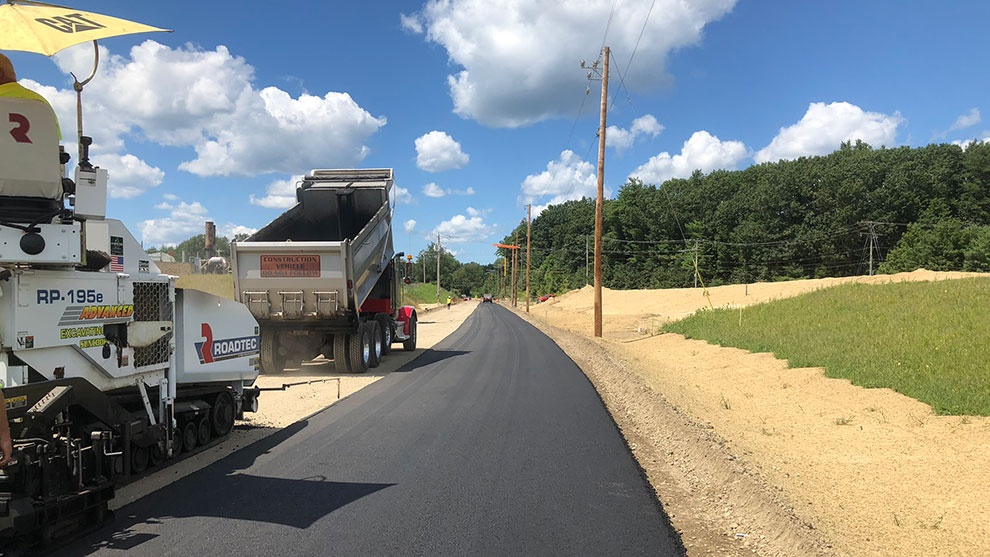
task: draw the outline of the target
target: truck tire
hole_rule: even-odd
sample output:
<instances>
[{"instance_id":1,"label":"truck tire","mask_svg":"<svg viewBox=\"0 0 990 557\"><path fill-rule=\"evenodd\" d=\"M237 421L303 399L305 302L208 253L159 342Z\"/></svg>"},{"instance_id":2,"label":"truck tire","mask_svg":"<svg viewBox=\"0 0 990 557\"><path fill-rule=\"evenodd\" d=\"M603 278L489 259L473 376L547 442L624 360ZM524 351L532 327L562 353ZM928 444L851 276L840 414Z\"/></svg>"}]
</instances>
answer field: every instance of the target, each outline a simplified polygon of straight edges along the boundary
<instances>
[{"instance_id":1,"label":"truck tire","mask_svg":"<svg viewBox=\"0 0 990 557\"><path fill-rule=\"evenodd\" d=\"M416 349L417 335L417 321L415 317L411 317L409 325L410 329L410 336L408 340L403 341L403 349L406 351L413 351Z\"/></svg>"},{"instance_id":2,"label":"truck tire","mask_svg":"<svg viewBox=\"0 0 990 557\"><path fill-rule=\"evenodd\" d=\"M394 333L391 316L381 313L375 317L379 324L382 340L382 355L388 355L391 351L391 347L394 340Z\"/></svg>"},{"instance_id":3,"label":"truck tire","mask_svg":"<svg viewBox=\"0 0 990 557\"><path fill-rule=\"evenodd\" d=\"M371 352L371 347L369 330L366 323L362 322L355 333L348 335L348 356L349 368L352 373L365 373L369 369Z\"/></svg>"},{"instance_id":4,"label":"truck tire","mask_svg":"<svg viewBox=\"0 0 990 557\"><path fill-rule=\"evenodd\" d=\"M285 366L285 358L279 354L279 347L277 335L274 331L268 330L262 330L261 335L260 351L261 361L261 373L278 373L282 372Z\"/></svg>"},{"instance_id":5,"label":"truck tire","mask_svg":"<svg viewBox=\"0 0 990 557\"><path fill-rule=\"evenodd\" d=\"M335 369L338 373L344 373L349 371L348 352L348 335L338 333L333 336L333 357Z\"/></svg>"},{"instance_id":6,"label":"truck tire","mask_svg":"<svg viewBox=\"0 0 990 557\"><path fill-rule=\"evenodd\" d=\"M379 321L373 319L367 322L370 335L371 348L370 353L369 367L374 368L378 366L383 355L382 342L382 333Z\"/></svg>"},{"instance_id":7,"label":"truck tire","mask_svg":"<svg viewBox=\"0 0 990 557\"><path fill-rule=\"evenodd\" d=\"M234 426L234 417L235 413L233 396L228 391L221 391L217 396L215 400L211 412L212 424L213 433L219 438L224 437L230 433Z\"/></svg>"}]
</instances>

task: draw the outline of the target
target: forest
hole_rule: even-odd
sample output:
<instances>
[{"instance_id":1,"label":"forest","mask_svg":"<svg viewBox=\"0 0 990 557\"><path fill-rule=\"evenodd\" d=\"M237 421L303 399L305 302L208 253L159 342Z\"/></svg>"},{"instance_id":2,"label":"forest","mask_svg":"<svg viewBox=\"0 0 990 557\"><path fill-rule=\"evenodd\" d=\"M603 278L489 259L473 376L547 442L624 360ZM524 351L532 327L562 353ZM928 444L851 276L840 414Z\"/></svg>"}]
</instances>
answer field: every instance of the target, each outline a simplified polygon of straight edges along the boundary
<instances>
[{"instance_id":1,"label":"forest","mask_svg":"<svg viewBox=\"0 0 990 557\"><path fill-rule=\"evenodd\" d=\"M990 271L990 144L976 142L965 148L952 144L874 149L862 142L846 143L829 155L755 165L740 171L695 172L690 178L669 180L657 186L631 179L621 187L615 199L605 200L603 211L603 284L618 289L692 287L697 277L708 285L869 274L908 271L923 267L934 270ZM593 265L595 200L587 198L547 207L532 221L531 286L536 295L562 292L589 284ZM501 239L511 245L517 235L525 247L526 221ZM504 257L509 250L498 249L495 257Z\"/></svg>"}]
</instances>

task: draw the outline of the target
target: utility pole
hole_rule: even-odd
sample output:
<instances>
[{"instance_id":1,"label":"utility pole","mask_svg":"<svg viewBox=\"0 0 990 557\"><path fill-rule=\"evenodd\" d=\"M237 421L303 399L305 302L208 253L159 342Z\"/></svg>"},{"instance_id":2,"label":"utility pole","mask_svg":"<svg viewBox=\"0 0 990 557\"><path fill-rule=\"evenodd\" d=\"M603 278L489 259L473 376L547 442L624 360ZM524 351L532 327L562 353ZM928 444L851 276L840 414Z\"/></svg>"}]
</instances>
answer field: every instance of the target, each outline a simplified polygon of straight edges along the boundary
<instances>
[{"instance_id":1,"label":"utility pole","mask_svg":"<svg viewBox=\"0 0 990 557\"><path fill-rule=\"evenodd\" d=\"M440 234L438 234L437 241L437 269L436 273L437 279L437 303L440 304L440 257L442 248L440 242Z\"/></svg>"},{"instance_id":2,"label":"utility pole","mask_svg":"<svg viewBox=\"0 0 990 557\"><path fill-rule=\"evenodd\" d=\"M694 267L695 271L694 276L694 288L697 288L698 284L697 285L698 279L698 258L699 242L697 239L695 243L694 256Z\"/></svg>"},{"instance_id":3,"label":"utility pole","mask_svg":"<svg viewBox=\"0 0 990 557\"><path fill-rule=\"evenodd\" d=\"M531 232L531 203L527 207L527 258L526 281L526 312L529 313L530 299L530 254Z\"/></svg>"},{"instance_id":4,"label":"utility pole","mask_svg":"<svg viewBox=\"0 0 990 557\"><path fill-rule=\"evenodd\" d=\"M516 279L517 275L517 259L518 249L512 251L512 274L510 283L511 291L510 298L512 307L516 307L517 287L516 288L517 281ZM514 245L518 246L518 229L515 234L515 238Z\"/></svg>"},{"instance_id":5,"label":"utility pole","mask_svg":"<svg viewBox=\"0 0 990 557\"><path fill-rule=\"evenodd\" d=\"M586 285L590 283L589 278L589 236L586 235L586 274L585 272L586 278Z\"/></svg>"},{"instance_id":6,"label":"utility pole","mask_svg":"<svg viewBox=\"0 0 990 557\"><path fill-rule=\"evenodd\" d=\"M601 109L600 118L596 206L595 225L594 299L594 337L602 337L602 259L603 200L605 144L609 65L610 49L607 45L604 49L604 61L602 77Z\"/></svg>"},{"instance_id":7,"label":"utility pole","mask_svg":"<svg viewBox=\"0 0 990 557\"><path fill-rule=\"evenodd\" d=\"M866 221L862 223L868 225L869 231L866 235L868 236L869 248L869 275L874 276L874 249L876 248L878 252L879 245L878 236L875 229L876 225L881 224L881 223L874 221Z\"/></svg>"}]
</instances>

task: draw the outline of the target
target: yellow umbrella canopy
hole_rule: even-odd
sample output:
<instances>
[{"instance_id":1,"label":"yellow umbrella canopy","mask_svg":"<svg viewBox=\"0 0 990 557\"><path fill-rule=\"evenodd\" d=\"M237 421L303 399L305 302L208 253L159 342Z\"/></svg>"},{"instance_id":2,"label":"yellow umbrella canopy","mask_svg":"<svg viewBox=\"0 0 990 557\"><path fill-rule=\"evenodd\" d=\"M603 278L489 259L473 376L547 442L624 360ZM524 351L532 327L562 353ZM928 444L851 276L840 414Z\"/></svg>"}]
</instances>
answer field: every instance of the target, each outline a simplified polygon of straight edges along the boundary
<instances>
[{"instance_id":1,"label":"yellow umbrella canopy","mask_svg":"<svg viewBox=\"0 0 990 557\"><path fill-rule=\"evenodd\" d=\"M33 52L50 56L63 49L78 44L103 38L145 32L170 31L113 17L69 8L36 2L7 0L6 4L0 4L0 50L9 50Z\"/></svg>"},{"instance_id":2,"label":"yellow umbrella canopy","mask_svg":"<svg viewBox=\"0 0 990 557\"><path fill-rule=\"evenodd\" d=\"M113 17L30 0L6 0L5 4L0 4L0 50L8 50L34 52L50 56L66 48L89 41L93 42L95 54L93 73L81 83L75 75L74 89L77 94L77 137L79 148L79 161L83 163L85 150L83 143L81 93L84 87L95 75L99 59L97 39L144 32L171 31Z\"/></svg>"}]
</instances>

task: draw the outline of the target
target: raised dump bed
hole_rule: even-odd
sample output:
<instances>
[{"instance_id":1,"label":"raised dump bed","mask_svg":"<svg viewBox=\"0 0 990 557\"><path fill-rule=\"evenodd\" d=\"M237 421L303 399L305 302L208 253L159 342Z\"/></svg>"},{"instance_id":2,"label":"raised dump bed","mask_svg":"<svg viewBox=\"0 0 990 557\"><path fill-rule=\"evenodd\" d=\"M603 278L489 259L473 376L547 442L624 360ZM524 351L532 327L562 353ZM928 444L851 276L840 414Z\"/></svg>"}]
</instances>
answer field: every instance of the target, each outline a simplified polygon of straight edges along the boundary
<instances>
[{"instance_id":1,"label":"raised dump bed","mask_svg":"<svg viewBox=\"0 0 990 557\"><path fill-rule=\"evenodd\" d=\"M402 341L410 349L415 348L415 313L411 307L399 307L400 290L397 279L391 229L392 210L389 201L394 182L392 169L365 169L357 170L313 170L297 187L297 203L245 241L232 243L235 294L261 324L261 356L263 372L276 372L322 354L336 362L337 369L362 372L376 365L381 355L388 352L394 340Z\"/></svg>"}]
</instances>

